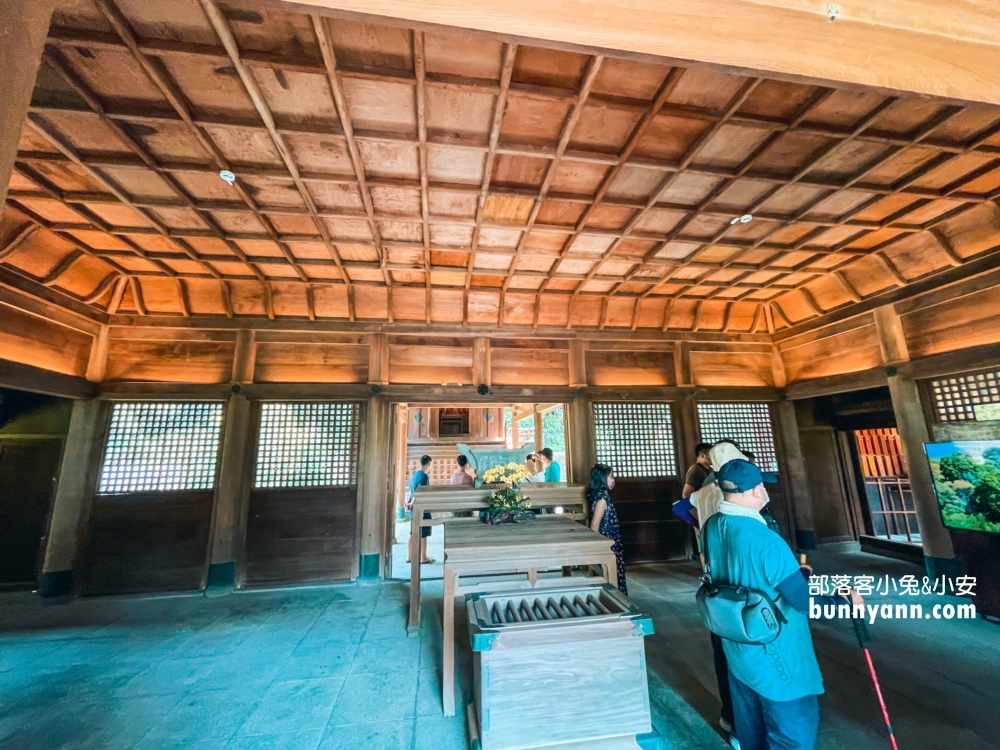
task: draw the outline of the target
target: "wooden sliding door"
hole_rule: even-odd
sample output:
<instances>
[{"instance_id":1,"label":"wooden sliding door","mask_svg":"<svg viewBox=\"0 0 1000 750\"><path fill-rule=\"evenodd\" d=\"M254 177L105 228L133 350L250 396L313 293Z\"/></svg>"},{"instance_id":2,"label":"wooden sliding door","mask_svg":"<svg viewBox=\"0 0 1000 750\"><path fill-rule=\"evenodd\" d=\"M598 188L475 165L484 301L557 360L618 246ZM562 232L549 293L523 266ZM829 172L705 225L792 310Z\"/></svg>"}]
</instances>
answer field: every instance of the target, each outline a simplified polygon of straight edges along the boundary
<instances>
[{"instance_id":1,"label":"wooden sliding door","mask_svg":"<svg viewBox=\"0 0 1000 750\"><path fill-rule=\"evenodd\" d=\"M356 555L356 529L358 506L358 465L360 405L356 403L309 403L265 402L260 408L258 445L248 512L243 579L246 586L266 586L350 580Z\"/></svg>"}]
</instances>

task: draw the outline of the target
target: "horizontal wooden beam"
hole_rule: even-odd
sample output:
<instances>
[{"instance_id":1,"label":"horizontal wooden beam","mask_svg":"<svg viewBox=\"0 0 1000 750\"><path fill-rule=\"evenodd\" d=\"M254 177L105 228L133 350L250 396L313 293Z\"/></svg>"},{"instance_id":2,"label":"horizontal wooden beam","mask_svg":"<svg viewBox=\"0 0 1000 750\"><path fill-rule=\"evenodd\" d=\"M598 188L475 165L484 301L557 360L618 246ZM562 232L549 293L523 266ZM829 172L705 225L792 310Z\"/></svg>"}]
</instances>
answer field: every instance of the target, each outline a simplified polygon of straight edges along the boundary
<instances>
[{"instance_id":1,"label":"horizontal wooden beam","mask_svg":"<svg viewBox=\"0 0 1000 750\"><path fill-rule=\"evenodd\" d=\"M9 388L54 396L77 399L92 398L98 394L98 386L82 378L51 371L25 364L0 359L0 387Z\"/></svg>"},{"instance_id":2,"label":"horizontal wooden beam","mask_svg":"<svg viewBox=\"0 0 1000 750\"><path fill-rule=\"evenodd\" d=\"M777 76L812 79L979 102L1000 103L1000 79L995 74L1000 34L1000 8L995 4L958 0L959 14L933 0L893 0L870 7L784 0L610 0L598 3L579 0L301 0L292 5L401 20L409 24L447 26L491 32L509 39L534 39L577 48L613 50L639 55L715 64L733 70L765 71Z\"/></svg>"}]
</instances>

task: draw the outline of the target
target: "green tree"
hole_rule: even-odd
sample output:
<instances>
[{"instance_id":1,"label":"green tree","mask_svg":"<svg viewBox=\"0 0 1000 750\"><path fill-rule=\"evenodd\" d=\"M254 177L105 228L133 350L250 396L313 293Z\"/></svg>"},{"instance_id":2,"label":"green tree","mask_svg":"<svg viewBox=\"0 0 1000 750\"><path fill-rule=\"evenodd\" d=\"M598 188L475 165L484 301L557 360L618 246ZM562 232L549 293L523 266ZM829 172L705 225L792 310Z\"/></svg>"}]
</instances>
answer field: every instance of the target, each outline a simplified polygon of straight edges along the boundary
<instances>
[{"instance_id":1,"label":"green tree","mask_svg":"<svg viewBox=\"0 0 1000 750\"><path fill-rule=\"evenodd\" d=\"M983 457L986 462L993 465L998 470L1000 470L1000 447L993 447L986 449L983 453Z\"/></svg>"},{"instance_id":2,"label":"green tree","mask_svg":"<svg viewBox=\"0 0 1000 750\"><path fill-rule=\"evenodd\" d=\"M1000 472L991 466L983 472L972 493L967 512L982 514L987 522L1000 522Z\"/></svg>"},{"instance_id":3,"label":"green tree","mask_svg":"<svg viewBox=\"0 0 1000 750\"><path fill-rule=\"evenodd\" d=\"M981 468L966 453L953 453L940 459L940 468L942 477L947 481L953 482L962 480L974 483L978 480Z\"/></svg>"}]
</instances>

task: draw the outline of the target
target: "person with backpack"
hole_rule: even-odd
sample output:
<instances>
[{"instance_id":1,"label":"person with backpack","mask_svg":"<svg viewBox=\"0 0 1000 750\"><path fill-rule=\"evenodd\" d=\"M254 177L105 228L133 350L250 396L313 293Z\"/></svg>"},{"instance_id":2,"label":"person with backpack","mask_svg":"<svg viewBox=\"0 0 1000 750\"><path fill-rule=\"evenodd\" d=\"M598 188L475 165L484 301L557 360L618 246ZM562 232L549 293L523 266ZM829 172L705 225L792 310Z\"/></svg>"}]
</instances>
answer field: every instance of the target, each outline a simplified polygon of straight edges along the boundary
<instances>
[{"instance_id":1,"label":"person with backpack","mask_svg":"<svg viewBox=\"0 0 1000 750\"><path fill-rule=\"evenodd\" d=\"M772 747L793 750L813 750L819 729L819 695L825 692L810 633L808 616L809 600L807 577L784 539L768 527L760 512L769 501L760 469L745 459L732 459L717 469L716 477L723 496L716 512L702 524L702 548L708 580L729 587L742 587L754 596L763 595L777 611L768 623L772 631L767 642L726 638L726 622L711 623L720 636L727 661L734 719L734 732L743 750L767 750ZM863 598L852 588L849 602L855 606L863 605ZM743 628L744 622L727 623L731 629ZM713 611L706 607L702 617Z\"/></svg>"}]
</instances>

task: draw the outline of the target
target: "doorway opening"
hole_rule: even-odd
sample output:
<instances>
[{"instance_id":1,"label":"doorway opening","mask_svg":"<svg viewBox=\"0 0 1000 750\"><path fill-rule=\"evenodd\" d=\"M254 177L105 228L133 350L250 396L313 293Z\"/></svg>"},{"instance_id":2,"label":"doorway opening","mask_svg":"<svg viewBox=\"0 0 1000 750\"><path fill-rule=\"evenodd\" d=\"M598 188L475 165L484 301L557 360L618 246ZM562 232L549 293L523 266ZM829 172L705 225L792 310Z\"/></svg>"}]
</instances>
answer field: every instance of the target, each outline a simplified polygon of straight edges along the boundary
<instances>
[{"instance_id":1,"label":"doorway opening","mask_svg":"<svg viewBox=\"0 0 1000 750\"><path fill-rule=\"evenodd\" d=\"M549 447L563 482L567 476L565 406L561 403L532 404L516 403L479 404L403 404L395 404L395 426L392 461L390 537L388 568L390 578L409 580L408 546L412 522L405 506L417 472L423 470L430 486L444 486L466 482L479 483L473 468L461 468L457 461L462 449L475 452L506 451L523 463L528 455ZM426 555L434 562L424 565L421 574L423 580L441 578L443 574L443 526L430 526ZM430 463L422 467L421 458L430 457Z\"/></svg>"}]
</instances>

